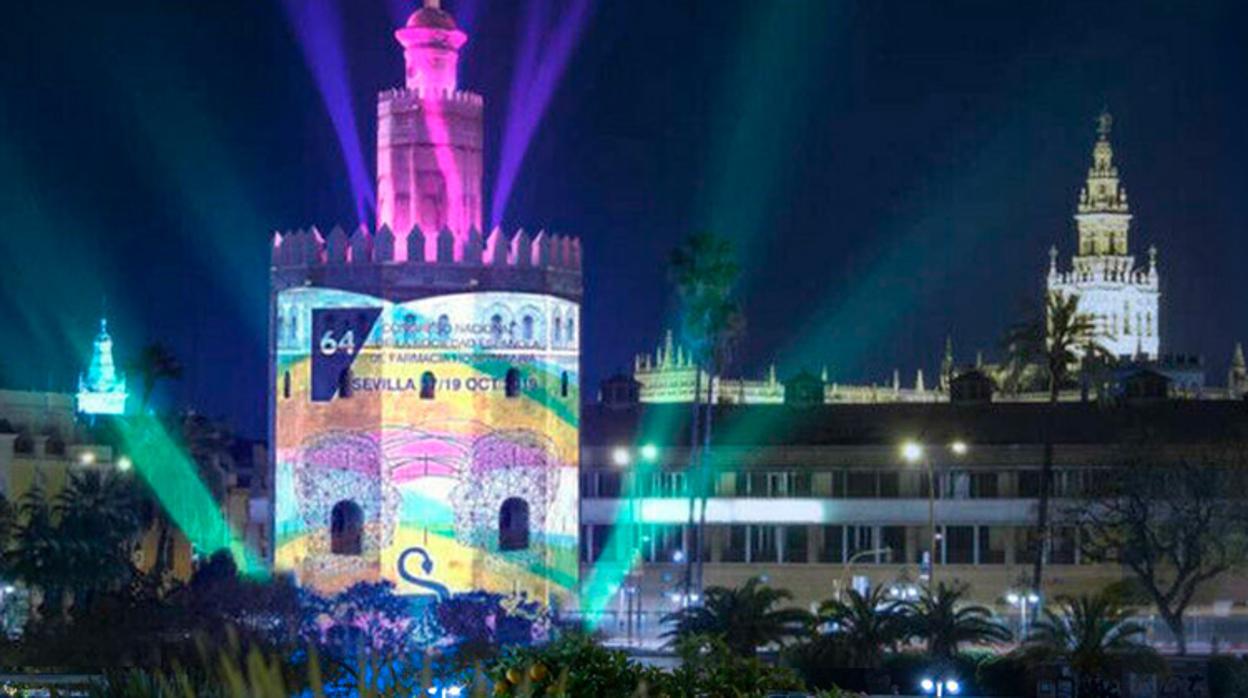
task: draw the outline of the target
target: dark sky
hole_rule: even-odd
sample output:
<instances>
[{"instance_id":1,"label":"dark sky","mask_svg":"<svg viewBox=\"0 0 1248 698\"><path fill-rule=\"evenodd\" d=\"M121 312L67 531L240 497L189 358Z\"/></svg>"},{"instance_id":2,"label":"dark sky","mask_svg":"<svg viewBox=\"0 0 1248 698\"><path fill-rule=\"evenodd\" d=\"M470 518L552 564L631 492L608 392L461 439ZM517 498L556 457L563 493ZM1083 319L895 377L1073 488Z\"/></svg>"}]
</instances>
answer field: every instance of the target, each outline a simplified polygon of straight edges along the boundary
<instances>
[{"instance_id":1,"label":"dark sky","mask_svg":"<svg viewBox=\"0 0 1248 698\"><path fill-rule=\"evenodd\" d=\"M991 353L1022 302L1039 296L1050 243L1072 250L1074 198L1088 164L1096 114L1104 104L1115 113L1114 145L1135 216L1131 243L1140 258L1149 243L1161 248L1163 351L1203 354L1218 385L1235 339L1248 338L1242 267L1248 258L1247 4L1148 2L823 2L819 0L600 1L532 145L507 210L507 224L579 234L586 248L585 385L630 364L633 353L656 344L672 313L663 260L675 241L692 230L713 228L738 242L750 333L736 369L760 375L773 355L781 357L781 374L827 362L837 381L887 381L897 365L909 383L918 365L933 373L947 332L963 361L981 347ZM168 400L227 418L244 434L263 431L267 249L273 229L354 222L354 207L334 132L279 0L58 1L6 5L0 60L0 385L69 390L105 303L122 361L149 340L168 342L188 368ZM341 3L353 104L371 171L375 92L402 81L388 0L355 0ZM487 187L493 182L517 38L521 0L481 0L460 83L487 96Z\"/></svg>"}]
</instances>

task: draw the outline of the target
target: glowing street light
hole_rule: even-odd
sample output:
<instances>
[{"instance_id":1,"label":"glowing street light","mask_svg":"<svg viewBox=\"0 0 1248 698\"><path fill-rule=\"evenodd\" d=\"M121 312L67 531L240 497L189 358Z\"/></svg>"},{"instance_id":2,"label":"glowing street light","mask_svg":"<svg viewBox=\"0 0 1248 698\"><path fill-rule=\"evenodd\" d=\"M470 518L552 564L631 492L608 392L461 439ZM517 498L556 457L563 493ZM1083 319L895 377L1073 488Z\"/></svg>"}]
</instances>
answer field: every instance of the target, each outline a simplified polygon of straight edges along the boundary
<instances>
[{"instance_id":1,"label":"glowing street light","mask_svg":"<svg viewBox=\"0 0 1248 698\"><path fill-rule=\"evenodd\" d=\"M1042 598L1034 591L1029 589L1020 591L1010 590L1006 595L1006 601L1012 606L1019 609L1020 617L1020 639L1026 640L1029 633L1029 609L1037 609Z\"/></svg>"},{"instance_id":2,"label":"glowing street light","mask_svg":"<svg viewBox=\"0 0 1248 698\"><path fill-rule=\"evenodd\" d=\"M961 687L959 682L956 678L948 677L941 677L931 678L925 677L920 682L920 687L924 693L937 696L956 695L960 693Z\"/></svg>"},{"instance_id":3,"label":"glowing street light","mask_svg":"<svg viewBox=\"0 0 1248 698\"><path fill-rule=\"evenodd\" d=\"M122 472L127 472L132 469L133 464L131 460L128 456L123 455L117 459L116 464L117 469Z\"/></svg>"},{"instance_id":4,"label":"glowing street light","mask_svg":"<svg viewBox=\"0 0 1248 698\"><path fill-rule=\"evenodd\" d=\"M643 459L649 462L653 462L657 460L658 456L658 448L653 444L646 444L641 447L640 452Z\"/></svg>"},{"instance_id":5,"label":"glowing street light","mask_svg":"<svg viewBox=\"0 0 1248 698\"><path fill-rule=\"evenodd\" d=\"M966 442L961 440L955 440L950 445L950 449L953 454L959 456L963 456L967 454L969 448Z\"/></svg>"},{"instance_id":6,"label":"glowing street light","mask_svg":"<svg viewBox=\"0 0 1248 698\"><path fill-rule=\"evenodd\" d=\"M629 450L624 447L616 447L612 452L612 461L616 466L623 467L628 465L631 461Z\"/></svg>"},{"instance_id":7,"label":"glowing street light","mask_svg":"<svg viewBox=\"0 0 1248 698\"><path fill-rule=\"evenodd\" d=\"M924 449L922 445L913 441L905 441L902 445L900 450L902 457L907 463L916 464L924 457Z\"/></svg>"},{"instance_id":8,"label":"glowing street light","mask_svg":"<svg viewBox=\"0 0 1248 698\"><path fill-rule=\"evenodd\" d=\"M93 451L85 450L80 453L79 458L79 463L83 465L91 465L95 463L96 459L96 455Z\"/></svg>"}]
</instances>

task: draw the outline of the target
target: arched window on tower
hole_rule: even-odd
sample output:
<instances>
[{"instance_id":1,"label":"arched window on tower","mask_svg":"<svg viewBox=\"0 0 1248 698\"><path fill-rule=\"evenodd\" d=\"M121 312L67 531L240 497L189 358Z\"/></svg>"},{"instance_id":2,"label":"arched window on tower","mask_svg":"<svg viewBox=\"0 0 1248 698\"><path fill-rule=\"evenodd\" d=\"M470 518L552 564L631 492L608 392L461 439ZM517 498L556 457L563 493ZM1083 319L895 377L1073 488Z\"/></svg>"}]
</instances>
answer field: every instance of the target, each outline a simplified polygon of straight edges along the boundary
<instances>
[{"instance_id":1,"label":"arched window on tower","mask_svg":"<svg viewBox=\"0 0 1248 698\"><path fill-rule=\"evenodd\" d=\"M490 333L495 342L500 341L503 333L503 321L502 316L498 314L493 314L490 319Z\"/></svg>"},{"instance_id":2,"label":"arched window on tower","mask_svg":"<svg viewBox=\"0 0 1248 698\"><path fill-rule=\"evenodd\" d=\"M331 537L331 553L335 555L358 555L362 554L363 513L359 505L349 500L341 500L334 505L331 511L330 531Z\"/></svg>"},{"instance_id":3,"label":"arched window on tower","mask_svg":"<svg viewBox=\"0 0 1248 698\"><path fill-rule=\"evenodd\" d=\"M520 393L520 372L515 368L509 368L505 375L505 397L510 398L518 397Z\"/></svg>"},{"instance_id":4,"label":"arched window on tower","mask_svg":"<svg viewBox=\"0 0 1248 698\"><path fill-rule=\"evenodd\" d=\"M426 371L421 375L420 392L420 398L423 400L434 400L436 392L436 377L434 373L430 371Z\"/></svg>"},{"instance_id":5,"label":"arched window on tower","mask_svg":"<svg viewBox=\"0 0 1248 698\"><path fill-rule=\"evenodd\" d=\"M562 331L562 319L556 315L553 322L553 332L552 343L556 344L562 342L563 338Z\"/></svg>"},{"instance_id":6,"label":"arched window on tower","mask_svg":"<svg viewBox=\"0 0 1248 698\"><path fill-rule=\"evenodd\" d=\"M288 400L291 396L292 387L291 382L291 375L289 371L285 371L283 375L282 390L283 398Z\"/></svg>"},{"instance_id":7,"label":"arched window on tower","mask_svg":"<svg viewBox=\"0 0 1248 698\"><path fill-rule=\"evenodd\" d=\"M533 317L529 315L525 315L522 320L522 337L525 342L533 340L534 328L534 321Z\"/></svg>"},{"instance_id":8,"label":"arched window on tower","mask_svg":"<svg viewBox=\"0 0 1248 698\"><path fill-rule=\"evenodd\" d=\"M573 344L576 338L575 331L575 324L573 318L569 317L566 324L566 339L569 344Z\"/></svg>"},{"instance_id":9,"label":"arched window on tower","mask_svg":"<svg viewBox=\"0 0 1248 698\"><path fill-rule=\"evenodd\" d=\"M563 371L560 380L560 393L562 398L567 398L569 394L569 375L567 371Z\"/></svg>"},{"instance_id":10,"label":"arched window on tower","mask_svg":"<svg viewBox=\"0 0 1248 698\"><path fill-rule=\"evenodd\" d=\"M506 499L502 504L499 513L499 532L498 547L500 551L511 551L528 549L530 545L529 514L529 505L525 500L515 497Z\"/></svg>"}]
</instances>

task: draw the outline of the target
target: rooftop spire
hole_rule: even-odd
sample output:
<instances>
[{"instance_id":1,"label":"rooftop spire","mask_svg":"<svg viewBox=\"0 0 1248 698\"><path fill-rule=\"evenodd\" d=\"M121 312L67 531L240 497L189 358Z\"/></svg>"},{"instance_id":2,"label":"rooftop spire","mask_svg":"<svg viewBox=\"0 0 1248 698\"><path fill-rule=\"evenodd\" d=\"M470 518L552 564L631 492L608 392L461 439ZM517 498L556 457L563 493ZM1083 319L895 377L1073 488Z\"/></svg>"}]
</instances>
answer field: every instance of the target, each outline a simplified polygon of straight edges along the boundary
<instances>
[{"instance_id":1,"label":"rooftop spire","mask_svg":"<svg viewBox=\"0 0 1248 698\"><path fill-rule=\"evenodd\" d=\"M1101 112L1097 119L1097 132L1101 141L1107 141L1112 129L1113 120L1112 116L1109 112L1107 107L1103 107Z\"/></svg>"},{"instance_id":2,"label":"rooftop spire","mask_svg":"<svg viewBox=\"0 0 1248 698\"><path fill-rule=\"evenodd\" d=\"M113 354L113 343L107 329L107 319L101 317L99 332L94 340L92 356L85 375L80 373L78 399L79 411L89 414L123 414L127 395L125 377L116 370Z\"/></svg>"}]
</instances>

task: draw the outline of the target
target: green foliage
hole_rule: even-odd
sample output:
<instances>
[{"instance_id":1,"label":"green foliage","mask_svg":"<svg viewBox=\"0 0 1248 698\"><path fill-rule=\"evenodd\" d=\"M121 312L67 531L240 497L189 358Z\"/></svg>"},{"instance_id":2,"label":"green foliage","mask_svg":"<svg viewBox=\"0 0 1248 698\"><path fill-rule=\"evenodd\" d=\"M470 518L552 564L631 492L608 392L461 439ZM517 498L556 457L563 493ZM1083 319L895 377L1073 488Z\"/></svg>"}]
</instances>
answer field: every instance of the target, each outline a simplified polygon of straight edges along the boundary
<instances>
[{"instance_id":1,"label":"green foliage","mask_svg":"<svg viewBox=\"0 0 1248 698\"><path fill-rule=\"evenodd\" d=\"M873 588L865 595L851 589L844 599L833 599L823 602L819 609L819 620L832 625L832 630L842 641L848 653L846 666L870 668L878 667L885 651L893 649L905 637L908 628L904 605L888 598L886 588L882 585Z\"/></svg>"},{"instance_id":2,"label":"green foliage","mask_svg":"<svg viewBox=\"0 0 1248 698\"><path fill-rule=\"evenodd\" d=\"M1006 655L991 655L981 659L976 665L975 674L975 685L979 696L1018 696L1029 695L1035 688L1035 677L1028 664L1016 656Z\"/></svg>"},{"instance_id":3,"label":"green foliage","mask_svg":"<svg viewBox=\"0 0 1248 698\"><path fill-rule=\"evenodd\" d=\"M785 649L781 656L782 664L794 670L809 687L823 688L835 685L846 667L856 667L859 663L859 648L852 645L843 635L838 633L816 635L803 642L795 644Z\"/></svg>"},{"instance_id":4,"label":"green foliage","mask_svg":"<svg viewBox=\"0 0 1248 698\"><path fill-rule=\"evenodd\" d=\"M510 648L489 671L490 678L495 682L497 695L523 696L590 696L594 698L630 698L640 691L646 691L659 674L630 662L626 654L604 648L584 633L564 633L544 646Z\"/></svg>"},{"instance_id":5,"label":"green foliage","mask_svg":"<svg viewBox=\"0 0 1248 698\"><path fill-rule=\"evenodd\" d=\"M922 640L926 643L928 654L937 659L951 660L962 645L1005 642L1011 638L1011 633L993 617L992 611L986 607L965 603L968 588L964 585L949 586L941 582L935 589L925 588L917 601L907 603L907 622L911 636Z\"/></svg>"},{"instance_id":6,"label":"green foliage","mask_svg":"<svg viewBox=\"0 0 1248 698\"><path fill-rule=\"evenodd\" d=\"M789 640L807 635L813 619L809 613L797 608L780 608L781 604L791 599L791 593L786 590L768 587L758 578L751 578L743 586L735 588L711 587L706 590L703 604L686 607L665 617L663 623L674 622L674 629L665 634L670 639L679 640L695 636L712 635L721 638L729 649L741 656L754 656L759 648L773 644L782 645Z\"/></svg>"},{"instance_id":7,"label":"green foliage","mask_svg":"<svg viewBox=\"0 0 1248 698\"><path fill-rule=\"evenodd\" d=\"M1030 662L1059 661L1069 664L1074 672L1081 677L1121 668L1145 671L1164 668L1164 663L1153 649L1141 642L1146 629L1130 619L1130 611L1121 605L1113 594L1102 591L1098 594L1081 596L1076 598L1064 597L1058 600L1059 612L1046 607L1019 651L1019 656Z\"/></svg>"},{"instance_id":8,"label":"green foliage","mask_svg":"<svg viewBox=\"0 0 1248 698\"><path fill-rule=\"evenodd\" d=\"M800 678L791 669L772 666L753 656L743 656L718 637L693 635L681 639L675 648L681 661L677 668L657 682L657 695L680 696L713 696L725 698L752 698L776 691L796 691L804 688Z\"/></svg>"},{"instance_id":9,"label":"green foliage","mask_svg":"<svg viewBox=\"0 0 1248 698\"><path fill-rule=\"evenodd\" d=\"M743 332L743 318L737 305L730 297L741 271L735 260L731 242L725 238L703 232L693 234L672 252L669 262L669 275L676 288L681 301L682 321L682 342L691 349L695 363L713 372L727 362L733 345Z\"/></svg>"},{"instance_id":10,"label":"green foliage","mask_svg":"<svg viewBox=\"0 0 1248 698\"><path fill-rule=\"evenodd\" d=\"M1224 656L1215 656L1210 659L1208 666L1210 690L1210 698L1239 698L1243 696L1248 696L1248 659L1240 657Z\"/></svg>"},{"instance_id":11,"label":"green foliage","mask_svg":"<svg viewBox=\"0 0 1248 698\"><path fill-rule=\"evenodd\" d=\"M1100 346L1095 321L1090 315L1080 312L1078 306L1079 296L1071 294L1053 293L1048 295L1042 312L1036 312L1033 317L1011 327L1006 336L1006 343L1010 361L1010 373L1007 383L1017 388L1027 387L1017 384L1027 367L1036 366L1040 368L1047 383L1051 401L1056 402L1058 391L1070 382L1072 369L1080 363L1080 354L1096 357L1104 354L1104 349Z\"/></svg>"}]
</instances>

